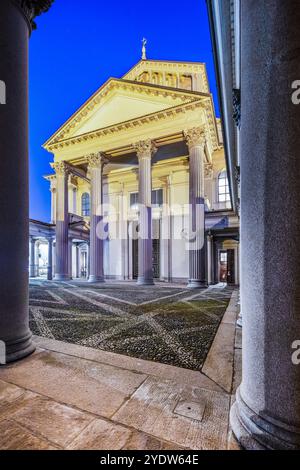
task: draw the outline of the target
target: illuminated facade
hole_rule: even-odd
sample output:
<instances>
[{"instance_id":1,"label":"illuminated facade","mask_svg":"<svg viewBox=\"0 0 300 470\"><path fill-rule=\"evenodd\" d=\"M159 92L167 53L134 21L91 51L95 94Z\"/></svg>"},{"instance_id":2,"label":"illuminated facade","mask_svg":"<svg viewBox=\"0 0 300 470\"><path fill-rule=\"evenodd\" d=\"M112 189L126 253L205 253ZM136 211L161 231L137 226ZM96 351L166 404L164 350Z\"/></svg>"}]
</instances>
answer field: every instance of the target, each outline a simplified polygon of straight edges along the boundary
<instances>
[{"instance_id":1,"label":"illuminated facade","mask_svg":"<svg viewBox=\"0 0 300 470\"><path fill-rule=\"evenodd\" d=\"M144 58L120 79L110 78L43 146L54 155L53 174L44 177L49 181L52 198L51 224L44 226L40 234L35 231L36 224L32 221L31 240L31 277L47 273L50 279L65 280L72 278L85 278L95 282L107 279L126 280L137 280L139 284L152 284L154 280L188 283L190 287L201 287L220 281L239 284L239 264L238 219L231 208L230 187L227 178L220 119L216 119L204 63L157 61ZM193 213L195 201L205 208L205 229L199 225ZM202 241L192 247L187 233L195 220ZM37 256L37 245L50 239L48 254ZM148 235L143 241L137 234L146 231ZM47 259L54 248L51 267ZM99 236L99 221L105 235Z\"/></svg>"}]
</instances>

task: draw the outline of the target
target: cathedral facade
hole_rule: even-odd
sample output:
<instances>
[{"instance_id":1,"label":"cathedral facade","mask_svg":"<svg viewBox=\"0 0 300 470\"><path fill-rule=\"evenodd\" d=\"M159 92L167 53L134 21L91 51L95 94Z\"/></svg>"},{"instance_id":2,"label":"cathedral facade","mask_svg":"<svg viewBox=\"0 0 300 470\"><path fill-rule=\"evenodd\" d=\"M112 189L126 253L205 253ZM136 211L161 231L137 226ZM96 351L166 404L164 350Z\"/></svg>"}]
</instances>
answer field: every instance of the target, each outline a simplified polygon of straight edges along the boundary
<instances>
[{"instance_id":1,"label":"cathedral facade","mask_svg":"<svg viewBox=\"0 0 300 470\"><path fill-rule=\"evenodd\" d=\"M54 161L51 165L53 172L45 177L49 182L52 198L51 224L43 224L31 220L31 232L30 276L46 275L57 280L86 279L92 282L101 282L106 279L135 280L141 285L152 284L155 280L186 283L191 287L204 287L208 284L222 282L239 284L239 222L231 202L231 186L227 176L220 119L216 118L204 63L147 60L144 45L142 59L120 79L111 78L99 88L67 122L44 143L44 148L53 155Z\"/></svg>"}]
</instances>

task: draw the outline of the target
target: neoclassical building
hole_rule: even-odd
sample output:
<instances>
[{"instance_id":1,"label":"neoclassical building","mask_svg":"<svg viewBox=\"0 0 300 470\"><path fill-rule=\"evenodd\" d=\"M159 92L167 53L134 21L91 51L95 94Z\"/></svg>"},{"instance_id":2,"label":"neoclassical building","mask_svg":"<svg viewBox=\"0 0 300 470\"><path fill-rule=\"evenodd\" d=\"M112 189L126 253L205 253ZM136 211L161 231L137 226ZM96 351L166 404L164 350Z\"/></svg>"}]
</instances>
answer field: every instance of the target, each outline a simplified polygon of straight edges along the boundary
<instances>
[{"instance_id":1,"label":"neoclassical building","mask_svg":"<svg viewBox=\"0 0 300 470\"><path fill-rule=\"evenodd\" d=\"M106 279L137 280L138 284L152 284L155 279L170 282L187 282L190 287L202 287L219 281L239 284L239 264L238 219L231 205L231 186L227 176L220 119L216 119L213 101L208 82L205 64L201 63L147 60L144 44L142 59L120 79L110 78L44 144L44 148L54 156L54 162L50 164L54 172L44 177L50 182L52 215L50 225L31 221L30 276L48 273L48 279L65 280L72 278L85 278L92 282L102 281ZM48 256L39 254L39 247L48 242Z\"/></svg>"}]
</instances>

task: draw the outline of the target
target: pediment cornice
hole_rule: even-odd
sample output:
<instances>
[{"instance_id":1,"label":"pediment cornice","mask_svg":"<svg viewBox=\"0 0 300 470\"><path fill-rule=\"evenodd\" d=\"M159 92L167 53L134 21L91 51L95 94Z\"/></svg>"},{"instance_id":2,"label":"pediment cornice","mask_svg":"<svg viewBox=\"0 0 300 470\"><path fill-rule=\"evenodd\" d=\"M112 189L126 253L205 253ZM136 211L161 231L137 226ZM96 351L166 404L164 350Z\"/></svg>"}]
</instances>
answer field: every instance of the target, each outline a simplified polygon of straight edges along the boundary
<instances>
[{"instance_id":1,"label":"pediment cornice","mask_svg":"<svg viewBox=\"0 0 300 470\"><path fill-rule=\"evenodd\" d=\"M199 101L200 98L206 98L210 96L209 94L182 90L128 80L111 78L95 92L90 99L86 101L83 105L66 123L61 126L57 132L50 137L44 145L44 146L48 151L57 143L68 139L70 135L83 120L91 114L97 105L104 101L107 96L115 91L121 90L125 91L134 92L140 95L157 96L155 97L170 98L176 100L180 100L184 104ZM117 126L109 126L113 128Z\"/></svg>"},{"instance_id":2,"label":"pediment cornice","mask_svg":"<svg viewBox=\"0 0 300 470\"><path fill-rule=\"evenodd\" d=\"M199 100L190 102L153 113L126 121L90 132L76 136L56 141L51 142L46 146L47 150L54 153L56 150L60 150L64 148L110 135L116 134L116 133L144 126L144 125L166 120L176 117L180 114L184 114L198 109L206 110L208 106L206 101L210 101L210 97L205 100ZM211 122L209 126L210 132L212 136L216 135L214 128L214 122ZM216 147L217 143L215 137L213 137Z\"/></svg>"}]
</instances>

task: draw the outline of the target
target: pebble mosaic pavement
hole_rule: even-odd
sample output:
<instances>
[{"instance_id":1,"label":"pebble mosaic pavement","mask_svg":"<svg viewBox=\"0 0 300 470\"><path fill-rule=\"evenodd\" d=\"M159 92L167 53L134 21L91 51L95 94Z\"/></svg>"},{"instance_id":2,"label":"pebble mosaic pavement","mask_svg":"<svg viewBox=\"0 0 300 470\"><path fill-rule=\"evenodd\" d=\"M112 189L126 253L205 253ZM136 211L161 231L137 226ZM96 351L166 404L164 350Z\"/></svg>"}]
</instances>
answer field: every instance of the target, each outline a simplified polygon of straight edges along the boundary
<instances>
[{"instance_id":1,"label":"pebble mosaic pavement","mask_svg":"<svg viewBox=\"0 0 300 470\"><path fill-rule=\"evenodd\" d=\"M200 370L203 364L229 302L232 292L230 287L212 287L199 291L193 291L179 287L160 284L153 287L138 287L132 283L109 283L93 285L81 282L66 282L58 283L40 280L30 280L30 325L32 332L36 335L108 351L194 370Z\"/></svg>"}]
</instances>

